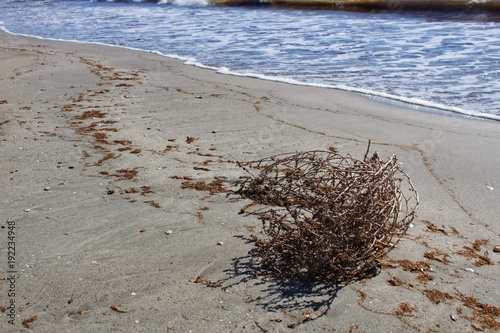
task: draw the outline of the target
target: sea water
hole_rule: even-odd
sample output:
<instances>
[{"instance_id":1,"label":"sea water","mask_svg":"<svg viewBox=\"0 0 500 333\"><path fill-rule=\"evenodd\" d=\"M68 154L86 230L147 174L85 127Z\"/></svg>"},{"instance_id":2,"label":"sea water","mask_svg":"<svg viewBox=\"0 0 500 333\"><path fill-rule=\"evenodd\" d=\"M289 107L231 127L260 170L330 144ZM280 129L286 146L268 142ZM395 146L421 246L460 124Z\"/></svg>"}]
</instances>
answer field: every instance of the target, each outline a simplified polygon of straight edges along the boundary
<instances>
[{"instance_id":1,"label":"sea water","mask_svg":"<svg viewBox=\"0 0 500 333\"><path fill-rule=\"evenodd\" d=\"M303 7L299 9L278 7L256 0L246 6L217 6L209 0L129 1L124 2L79 0L69 1L0 1L0 27L9 32L54 39L102 43L157 52L166 56L183 59L190 64L209 68L224 74L248 76L291 83L334 88L358 92L372 96L400 102L407 106L431 108L500 120L500 11L464 8L426 10L422 8L409 10L401 6L353 11L344 11L338 6L315 8ZM497 1L481 1L485 3L499 4Z\"/></svg>"}]
</instances>

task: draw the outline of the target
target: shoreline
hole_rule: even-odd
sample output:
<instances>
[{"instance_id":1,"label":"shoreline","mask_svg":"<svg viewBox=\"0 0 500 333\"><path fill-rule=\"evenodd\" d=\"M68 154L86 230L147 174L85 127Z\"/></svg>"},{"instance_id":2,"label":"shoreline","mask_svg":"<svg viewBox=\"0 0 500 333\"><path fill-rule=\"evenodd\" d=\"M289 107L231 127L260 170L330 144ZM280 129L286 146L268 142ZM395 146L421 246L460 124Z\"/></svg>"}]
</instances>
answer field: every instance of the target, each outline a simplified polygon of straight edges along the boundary
<instances>
[{"instance_id":1,"label":"shoreline","mask_svg":"<svg viewBox=\"0 0 500 333\"><path fill-rule=\"evenodd\" d=\"M230 71L226 72L220 72L220 68L207 66L197 62L193 62L190 58L164 54L161 52L153 50L145 50L131 47L95 42L91 42L72 40L68 40L49 38L45 38L32 35L17 33L13 33L4 28L0 30L8 34L37 39L59 42L65 42L110 47L133 51L149 53L170 59L182 61L184 65L213 71L218 74L238 77L255 79L286 84L308 87L323 89L331 89L351 93L358 94L369 99L372 99L382 103L402 108L424 112L436 113L453 117L475 118L493 121L500 121L500 116L491 114L464 110L454 107L443 105L431 105L431 102L421 100L411 101L412 98L398 96L394 96L384 93L373 92L363 89L358 90L353 88L342 88L326 85L318 85L292 80L293 82L276 78L268 77L263 74L244 74Z\"/></svg>"},{"instance_id":2,"label":"shoreline","mask_svg":"<svg viewBox=\"0 0 500 333\"><path fill-rule=\"evenodd\" d=\"M467 332L476 327L488 332L500 328L496 314L500 309L498 268L500 254L492 250L499 242L500 163L498 123L410 110L382 103L349 92L224 75L152 53L98 45L39 39L0 32L0 132L3 226L0 230L1 244L7 244L9 223L16 222L15 295L7 298L7 281L1 283L2 316L0 330L7 332L85 332L108 331L169 332L207 332L420 331ZM383 261L379 275L338 289L256 276L249 265L250 235L259 233L261 222L254 216L239 213L249 201L227 196L214 185L231 188L231 183L245 174L233 162L254 160L281 153L334 148L341 154L362 158L369 140L383 160L395 153L419 193L420 205L412 227ZM15 324L8 323L8 300L15 299ZM7 265L6 245L2 249L2 269Z\"/></svg>"}]
</instances>

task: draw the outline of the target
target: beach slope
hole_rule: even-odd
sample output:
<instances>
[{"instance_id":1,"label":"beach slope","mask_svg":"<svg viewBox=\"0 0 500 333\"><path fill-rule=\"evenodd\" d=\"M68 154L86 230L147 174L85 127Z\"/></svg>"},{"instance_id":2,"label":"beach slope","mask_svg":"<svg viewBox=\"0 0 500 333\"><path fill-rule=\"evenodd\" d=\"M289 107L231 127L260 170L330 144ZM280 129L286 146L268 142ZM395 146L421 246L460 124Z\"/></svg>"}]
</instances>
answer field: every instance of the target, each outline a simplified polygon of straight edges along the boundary
<instances>
[{"instance_id":1,"label":"beach slope","mask_svg":"<svg viewBox=\"0 0 500 333\"><path fill-rule=\"evenodd\" d=\"M43 40L0 32L0 175L1 179L0 280L0 332L441 332L494 331L500 329L499 253L492 251L500 241L500 154L499 122L404 109L352 93L222 75L150 53L97 45ZM254 215L239 214L248 201L226 193L232 182L245 174L234 161L249 161L280 153L330 148L362 160L369 142L384 160L395 153L421 196L418 214L407 234L382 263L380 275L340 288L277 280L256 275L249 264L252 234L260 235L261 223Z\"/></svg>"}]
</instances>

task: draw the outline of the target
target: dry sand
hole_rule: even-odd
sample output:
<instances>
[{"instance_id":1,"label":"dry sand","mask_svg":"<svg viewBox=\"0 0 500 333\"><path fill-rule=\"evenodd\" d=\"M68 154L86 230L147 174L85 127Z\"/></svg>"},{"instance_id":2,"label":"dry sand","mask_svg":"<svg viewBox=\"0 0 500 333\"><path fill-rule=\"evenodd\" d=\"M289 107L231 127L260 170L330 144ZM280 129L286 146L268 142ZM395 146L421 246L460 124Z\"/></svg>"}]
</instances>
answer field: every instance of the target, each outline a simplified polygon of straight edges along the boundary
<instances>
[{"instance_id":1,"label":"dry sand","mask_svg":"<svg viewBox=\"0 0 500 333\"><path fill-rule=\"evenodd\" d=\"M500 124L496 122L447 116L382 104L359 95L328 89L320 89L221 75L149 53L95 45L42 40L0 33L0 44L1 258L0 304L3 313L0 323L1 332L435 332L493 331L500 328L499 254L492 251L500 241ZM396 153L420 194L420 207L414 225L387 258L379 276L338 289L278 281L255 275L247 266L250 234L259 232L261 225L257 217L237 213L248 201L231 200L226 194L183 188L201 181L226 185L244 174L232 161L247 161L283 152L335 148L341 153L362 159L369 139L383 159ZM7 244L15 240L15 266L9 268ZM9 319L11 300L15 301L15 319ZM9 242L9 228L16 234ZM16 278L9 281L12 269Z\"/></svg>"}]
</instances>

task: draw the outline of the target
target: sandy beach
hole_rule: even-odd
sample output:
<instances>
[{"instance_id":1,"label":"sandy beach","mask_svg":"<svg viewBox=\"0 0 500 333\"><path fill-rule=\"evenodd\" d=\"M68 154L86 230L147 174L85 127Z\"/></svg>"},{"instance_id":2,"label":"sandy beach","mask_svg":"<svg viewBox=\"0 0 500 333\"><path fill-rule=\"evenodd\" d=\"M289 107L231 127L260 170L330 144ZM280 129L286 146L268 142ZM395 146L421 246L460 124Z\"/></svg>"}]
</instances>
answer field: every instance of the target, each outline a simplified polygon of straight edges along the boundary
<instances>
[{"instance_id":1,"label":"sandy beach","mask_svg":"<svg viewBox=\"0 0 500 333\"><path fill-rule=\"evenodd\" d=\"M499 272L500 254L493 249L500 244L500 122L401 108L352 93L223 75L154 54L98 45L42 40L0 32L0 171L1 179L0 332L471 332L500 331L500 305ZM262 224L254 215L240 214L241 208L250 202L225 193L244 172L235 163L287 152L330 149L362 159L369 141L383 159L395 153L420 195L420 206L412 227L384 261L378 276L339 288L278 280L256 275L248 266L251 234L258 234Z\"/></svg>"}]
</instances>

